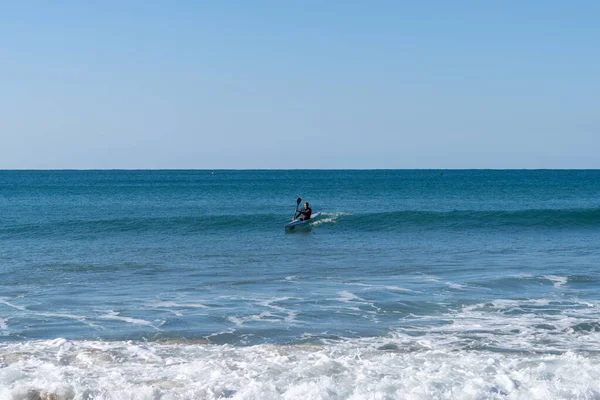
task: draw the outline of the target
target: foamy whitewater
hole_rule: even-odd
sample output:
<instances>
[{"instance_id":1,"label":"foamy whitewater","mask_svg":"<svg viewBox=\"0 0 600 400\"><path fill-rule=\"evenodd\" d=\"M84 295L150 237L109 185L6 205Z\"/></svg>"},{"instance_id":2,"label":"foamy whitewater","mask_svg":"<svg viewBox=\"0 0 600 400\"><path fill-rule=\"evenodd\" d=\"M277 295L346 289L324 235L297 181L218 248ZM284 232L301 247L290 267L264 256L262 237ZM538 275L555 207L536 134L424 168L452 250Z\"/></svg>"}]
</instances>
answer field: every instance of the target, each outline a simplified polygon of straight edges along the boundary
<instances>
[{"instance_id":1,"label":"foamy whitewater","mask_svg":"<svg viewBox=\"0 0 600 400\"><path fill-rule=\"evenodd\" d=\"M573 399L600 399L600 171L443 171L339 171L0 171L0 399ZM315 216L308 229L286 234L282 226L291 219L298 195L311 203Z\"/></svg>"}]
</instances>

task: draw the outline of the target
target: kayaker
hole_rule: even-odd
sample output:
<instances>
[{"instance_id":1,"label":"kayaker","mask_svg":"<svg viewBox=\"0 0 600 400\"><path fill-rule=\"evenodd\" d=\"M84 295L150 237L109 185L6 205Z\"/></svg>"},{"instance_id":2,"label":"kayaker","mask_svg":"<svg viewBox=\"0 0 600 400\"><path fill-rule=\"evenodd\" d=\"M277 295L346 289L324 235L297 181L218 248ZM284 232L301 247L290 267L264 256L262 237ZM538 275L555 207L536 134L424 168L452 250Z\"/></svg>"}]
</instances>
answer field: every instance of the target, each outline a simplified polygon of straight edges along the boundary
<instances>
[{"instance_id":1,"label":"kayaker","mask_svg":"<svg viewBox=\"0 0 600 400\"><path fill-rule=\"evenodd\" d=\"M304 203L304 208L299 210L298 211L298 216L300 217L299 219L303 221L306 221L311 219L312 210L309 206L309 203L307 202Z\"/></svg>"}]
</instances>

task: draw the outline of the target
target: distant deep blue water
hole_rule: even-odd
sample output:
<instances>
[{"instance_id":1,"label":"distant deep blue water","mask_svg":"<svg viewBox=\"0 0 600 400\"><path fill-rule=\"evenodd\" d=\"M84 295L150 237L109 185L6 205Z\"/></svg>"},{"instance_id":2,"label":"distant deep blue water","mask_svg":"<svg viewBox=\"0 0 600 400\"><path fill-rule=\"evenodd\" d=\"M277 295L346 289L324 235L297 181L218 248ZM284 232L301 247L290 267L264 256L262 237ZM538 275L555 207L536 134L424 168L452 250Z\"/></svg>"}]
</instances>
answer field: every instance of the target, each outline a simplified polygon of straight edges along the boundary
<instances>
[{"instance_id":1,"label":"distant deep blue water","mask_svg":"<svg viewBox=\"0 0 600 400\"><path fill-rule=\"evenodd\" d=\"M391 170L361 171L0 171L0 398L27 398L33 392L57 394L66 398L511 398L599 398L600 390L600 171ZM283 226L293 216L297 196L311 203L315 216L309 230L285 234Z\"/></svg>"}]
</instances>

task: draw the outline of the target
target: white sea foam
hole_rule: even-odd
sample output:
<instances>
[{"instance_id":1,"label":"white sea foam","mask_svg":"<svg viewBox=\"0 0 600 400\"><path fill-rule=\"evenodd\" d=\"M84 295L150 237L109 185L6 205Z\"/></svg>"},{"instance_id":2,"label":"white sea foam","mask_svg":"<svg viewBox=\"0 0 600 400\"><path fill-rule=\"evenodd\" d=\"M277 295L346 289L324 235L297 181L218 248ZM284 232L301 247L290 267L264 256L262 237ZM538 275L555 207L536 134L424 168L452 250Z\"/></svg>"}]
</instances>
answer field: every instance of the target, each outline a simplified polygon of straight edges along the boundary
<instances>
[{"instance_id":1,"label":"white sea foam","mask_svg":"<svg viewBox=\"0 0 600 400\"><path fill-rule=\"evenodd\" d=\"M525 273L521 273L517 275L514 275L519 278L529 278L534 277L532 276L534 275Z\"/></svg>"},{"instance_id":2,"label":"white sea foam","mask_svg":"<svg viewBox=\"0 0 600 400\"><path fill-rule=\"evenodd\" d=\"M258 322L281 323L282 319L270 312L265 311L258 314L251 315L245 316L231 316L227 318L230 322L234 323L238 327L243 327L245 323L252 322Z\"/></svg>"},{"instance_id":3,"label":"white sea foam","mask_svg":"<svg viewBox=\"0 0 600 400\"><path fill-rule=\"evenodd\" d=\"M464 286L459 284L447 281L446 283L450 288L458 290L464 290Z\"/></svg>"},{"instance_id":4,"label":"white sea foam","mask_svg":"<svg viewBox=\"0 0 600 400\"><path fill-rule=\"evenodd\" d=\"M235 399L432 399L562 399L566 398L595 399L600 393L600 357L569 352L561 354L517 354L480 351L457 351L435 343L422 346L405 338L374 338L338 342L328 345L265 345L242 347L223 345L172 344L116 342L71 342L61 345L47 341L5 344L0 346L0 357L4 364L0 371L0 398L23 400L33 398L80 399Z\"/></svg>"},{"instance_id":5,"label":"white sea foam","mask_svg":"<svg viewBox=\"0 0 600 400\"><path fill-rule=\"evenodd\" d=\"M264 307L267 307L275 309L281 311L285 311L285 308L274 304L275 303L281 302L289 300L297 300L296 298L284 297L281 297L277 298L273 298L265 300L258 301L258 304Z\"/></svg>"},{"instance_id":6,"label":"white sea foam","mask_svg":"<svg viewBox=\"0 0 600 400\"><path fill-rule=\"evenodd\" d=\"M438 277L434 275L421 274L422 278L428 281L437 282L439 282L441 279Z\"/></svg>"},{"instance_id":7,"label":"white sea foam","mask_svg":"<svg viewBox=\"0 0 600 400\"><path fill-rule=\"evenodd\" d=\"M242 319L242 317L233 316L229 316L227 319L238 327L242 327L245 320Z\"/></svg>"},{"instance_id":8,"label":"white sea foam","mask_svg":"<svg viewBox=\"0 0 600 400\"><path fill-rule=\"evenodd\" d=\"M7 319L1 318L0 319L0 330L7 330L8 328Z\"/></svg>"},{"instance_id":9,"label":"white sea foam","mask_svg":"<svg viewBox=\"0 0 600 400\"><path fill-rule=\"evenodd\" d=\"M427 281L434 282L438 282L443 283L449 287L449 288L457 290L463 290L465 289L464 285L463 285L449 281L443 281L440 277L433 275L421 274L422 278Z\"/></svg>"},{"instance_id":10,"label":"white sea foam","mask_svg":"<svg viewBox=\"0 0 600 400\"><path fill-rule=\"evenodd\" d=\"M413 290L396 286L389 286L391 285L384 286L371 284L357 283L346 283L346 285L353 286L357 286L369 288L365 290L370 290L374 291L379 290L386 290L400 292L409 292L416 293Z\"/></svg>"},{"instance_id":11,"label":"white sea foam","mask_svg":"<svg viewBox=\"0 0 600 400\"><path fill-rule=\"evenodd\" d=\"M151 303L151 306L157 308L195 308L208 309L209 307L203 304L197 303L179 303L171 301L156 301Z\"/></svg>"},{"instance_id":12,"label":"white sea foam","mask_svg":"<svg viewBox=\"0 0 600 400\"><path fill-rule=\"evenodd\" d=\"M568 278L563 276L550 275L547 275L542 277L553 282L553 285L557 288L559 288L568 282Z\"/></svg>"},{"instance_id":13,"label":"white sea foam","mask_svg":"<svg viewBox=\"0 0 600 400\"><path fill-rule=\"evenodd\" d=\"M245 323L252 322L284 323L288 326L293 325L297 323L296 319L297 313L282 306L275 304L289 300L302 300L298 298L282 297L278 298L273 298L264 300L252 299L260 306L271 309L273 311L264 311L258 314L246 316L231 316L227 319L238 327L242 327Z\"/></svg>"},{"instance_id":14,"label":"white sea foam","mask_svg":"<svg viewBox=\"0 0 600 400\"><path fill-rule=\"evenodd\" d=\"M363 299L356 295L350 292L346 291L337 292L340 296L341 297L329 299L341 302L354 302L352 301L364 302L364 299Z\"/></svg>"},{"instance_id":15,"label":"white sea foam","mask_svg":"<svg viewBox=\"0 0 600 400\"><path fill-rule=\"evenodd\" d=\"M233 328L228 328L218 332L215 332L206 336L207 339L218 336L226 334L232 334L237 330Z\"/></svg>"},{"instance_id":16,"label":"white sea foam","mask_svg":"<svg viewBox=\"0 0 600 400\"><path fill-rule=\"evenodd\" d=\"M411 315L404 320L421 322L415 326L436 322L425 331L421 328L408 328L399 330L399 334L417 334L424 340L458 350L481 348L512 352L517 351L538 353L580 351L598 353L600 348L600 309L599 304L572 302L553 302L549 300L540 299L538 300L499 300L467 306L458 311L439 317Z\"/></svg>"},{"instance_id":17,"label":"white sea foam","mask_svg":"<svg viewBox=\"0 0 600 400\"><path fill-rule=\"evenodd\" d=\"M58 318L62 318L75 320L83 323L87 325L92 327L96 327L96 325L89 321L87 319L85 316L76 315L72 314L57 313L37 312L33 313L32 311L32 314L40 316Z\"/></svg>"},{"instance_id":18,"label":"white sea foam","mask_svg":"<svg viewBox=\"0 0 600 400\"><path fill-rule=\"evenodd\" d=\"M264 301L258 303L265 307L271 308L280 312L281 313L285 314L284 321L289 324L295 323L296 319L297 313L284 307L273 304L280 302L288 300L303 300L300 298L280 297L282 298L275 298Z\"/></svg>"},{"instance_id":19,"label":"white sea foam","mask_svg":"<svg viewBox=\"0 0 600 400\"><path fill-rule=\"evenodd\" d=\"M362 283L354 282L352 283L346 283L346 285L353 286L370 287L368 288L377 287L377 286L372 284L368 284Z\"/></svg>"},{"instance_id":20,"label":"white sea foam","mask_svg":"<svg viewBox=\"0 0 600 400\"><path fill-rule=\"evenodd\" d=\"M30 310L25 306L16 305L5 300L5 298L0 298L0 303L4 304L12 308L22 311L27 312L28 314L45 317L49 317L70 319L78 321L92 327L97 327L93 322L88 321L87 317L78 315L61 313L56 313L42 312L34 311Z\"/></svg>"},{"instance_id":21,"label":"white sea foam","mask_svg":"<svg viewBox=\"0 0 600 400\"><path fill-rule=\"evenodd\" d=\"M316 220L313 222L312 223L313 226L317 226L328 223L335 223L337 219L332 217L328 218L325 218L317 220Z\"/></svg>"},{"instance_id":22,"label":"white sea foam","mask_svg":"<svg viewBox=\"0 0 600 400\"><path fill-rule=\"evenodd\" d=\"M179 303L171 301L154 301L149 304L145 306L152 309L165 309L165 311L169 312L177 316L183 316L184 313L180 309L208 309L209 307L203 304L197 303Z\"/></svg>"},{"instance_id":23,"label":"white sea foam","mask_svg":"<svg viewBox=\"0 0 600 400\"><path fill-rule=\"evenodd\" d=\"M388 290L402 292L413 292L412 290L405 288L404 288L397 286L384 286L385 289Z\"/></svg>"},{"instance_id":24,"label":"white sea foam","mask_svg":"<svg viewBox=\"0 0 600 400\"><path fill-rule=\"evenodd\" d=\"M222 398L245 399L501 399L597 399L600 392L600 302L550 299L523 300L500 299L466 306L442 315L408 315L401 321L400 328L383 337L355 339L322 339L320 344L314 335L303 335L314 344L237 346L206 344L76 341L61 339L0 344L0 399L56 398L61 399L215 399ZM261 314L237 319L237 327L256 320L281 323L287 312L285 305L291 298L279 297L267 299L252 299L266 310ZM349 292L339 292L346 305L360 304L361 298ZM220 333L234 333L234 328Z\"/></svg>"},{"instance_id":25,"label":"white sea foam","mask_svg":"<svg viewBox=\"0 0 600 400\"><path fill-rule=\"evenodd\" d=\"M149 326L155 328L153 329L158 329L151 322L141 319L122 316L117 312L113 311L98 317L100 319L111 320L115 320L125 322L132 324Z\"/></svg>"},{"instance_id":26,"label":"white sea foam","mask_svg":"<svg viewBox=\"0 0 600 400\"><path fill-rule=\"evenodd\" d=\"M353 215L350 213L342 212L328 213L322 212L318 212L320 213L316 213L312 219L311 225L318 226L324 224L332 223L336 223L340 216L344 216Z\"/></svg>"},{"instance_id":27,"label":"white sea foam","mask_svg":"<svg viewBox=\"0 0 600 400\"><path fill-rule=\"evenodd\" d=\"M26 307L13 304L7 301L5 298L1 297L0 298L0 303L4 304L12 308L23 311L27 311Z\"/></svg>"}]
</instances>

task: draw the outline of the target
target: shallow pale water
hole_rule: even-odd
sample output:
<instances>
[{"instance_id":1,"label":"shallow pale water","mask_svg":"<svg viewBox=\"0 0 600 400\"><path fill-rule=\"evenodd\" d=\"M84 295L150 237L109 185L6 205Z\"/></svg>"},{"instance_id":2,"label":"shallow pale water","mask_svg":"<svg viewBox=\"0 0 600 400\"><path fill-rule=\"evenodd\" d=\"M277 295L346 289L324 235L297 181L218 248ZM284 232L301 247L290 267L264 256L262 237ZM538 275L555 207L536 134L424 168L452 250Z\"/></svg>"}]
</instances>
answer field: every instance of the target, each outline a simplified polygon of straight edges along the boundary
<instances>
[{"instance_id":1,"label":"shallow pale water","mask_svg":"<svg viewBox=\"0 0 600 400\"><path fill-rule=\"evenodd\" d=\"M600 394L600 250L600 171L430 171L0 171L0 399L30 398L33 394L55 394L62 398L131 399L226 398L250 399L475 398L598 398ZM310 230L285 234L282 226L291 219L297 196L309 201L315 214Z\"/></svg>"}]
</instances>

